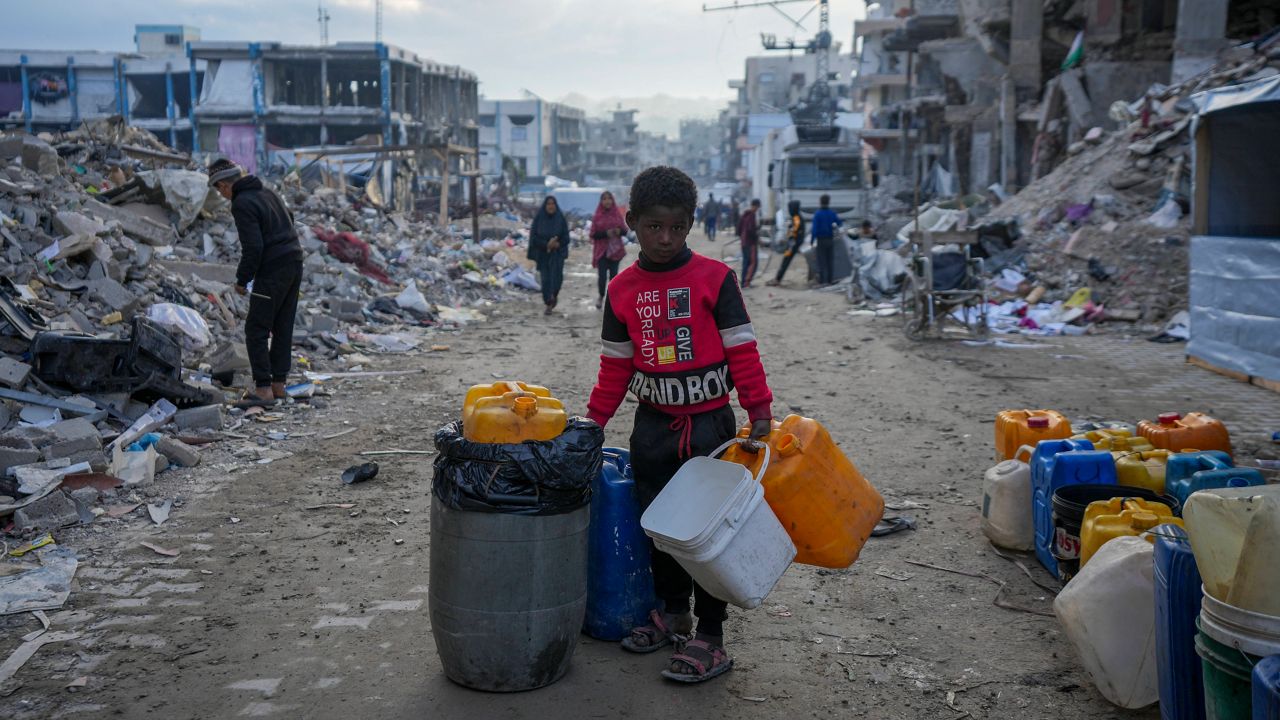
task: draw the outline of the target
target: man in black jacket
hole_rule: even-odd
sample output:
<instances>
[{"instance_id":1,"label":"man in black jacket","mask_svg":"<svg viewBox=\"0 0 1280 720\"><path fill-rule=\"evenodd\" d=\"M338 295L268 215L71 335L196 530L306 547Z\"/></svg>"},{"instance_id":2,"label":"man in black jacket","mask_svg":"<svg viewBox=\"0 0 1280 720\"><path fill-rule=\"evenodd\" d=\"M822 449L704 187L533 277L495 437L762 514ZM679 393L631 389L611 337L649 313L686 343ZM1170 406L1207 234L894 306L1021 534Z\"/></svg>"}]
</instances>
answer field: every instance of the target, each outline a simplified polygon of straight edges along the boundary
<instances>
[{"instance_id":1,"label":"man in black jacket","mask_svg":"<svg viewBox=\"0 0 1280 720\"><path fill-rule=\"evenodd\" d=\"M209 184L230 202L242 252L236 273L236 292L250 295L250 306L245 328L246 342L255 389L246 399L249 403L267 405L285 397L285 383L290 369L292 339L302 274L303 251L293 224L293 217L279 196L254 176L247 174L232 161L221 159L209 166Z\"/></svg>"}]
</instances>

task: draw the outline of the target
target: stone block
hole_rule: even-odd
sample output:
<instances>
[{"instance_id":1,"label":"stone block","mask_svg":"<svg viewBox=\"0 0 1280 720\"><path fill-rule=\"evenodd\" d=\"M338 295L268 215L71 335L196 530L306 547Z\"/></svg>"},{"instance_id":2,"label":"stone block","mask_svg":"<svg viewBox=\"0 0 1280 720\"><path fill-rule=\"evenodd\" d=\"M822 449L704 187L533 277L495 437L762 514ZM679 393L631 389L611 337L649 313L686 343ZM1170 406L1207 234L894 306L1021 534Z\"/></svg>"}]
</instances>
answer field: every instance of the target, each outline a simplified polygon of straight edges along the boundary
<instances>
[{"instance_id":1,"label":"stone block","mask_svg":"<svg viewBox=\"0 0 1280 720\"><path fill-rule=\"evenodd\" d=\"M338 323L332 316L322 314L310 316L310 331L313 333L336 332L338 329Z\"/></svg>"},{"instance_id":2,"label":"stone block","mask_svg":"<svg viewBox=\"0 0 1280 720\"><path fill-rule=\"evenodd\" d=\"M25 385L32 370L31 366L3 355L0 359L0 384L10 388L20 388Z\"/></svg>"},{"instance_id":3,"label":"stone block","mask_svg":"<svg viewBox=\"0 0 1280 720\"><path fill-rule=\"evenodd\" d=\"M365 318L363 311L363 303L359 301L342 298L331 298L329 301L329 307L332 313L340 320L347 322L364 322Z\"/></svg>"},{"instance_id":4,"label":"stone block","mask_svg":"<svg viewBox=\"0 0 1280 720\"><path fill-rule=\"evenodd\" d=\"M50 428L56 435L56 440L44 449L44 456L46 460L69 457L73 454L88 451L100 451L102 446L101 438L95 426L85 418L76 418L55 424Z\"/></svg>"},{"instance_id":5,"label":"stone block","mask_svg":"<svg viewBox=\"0 0 1280 720\"><path fill-rule=\"evenodd\" d=\"M81 213L69 211L56 211L52 223L55 230L64 235L81 235L94 236L106 233L108 229L104 224Z\"/></svg>"},{"instance_id":6,"label":"stone block","mask_svg":"<svg viewBox=\"0 0 1280 720\"><path fill-rule=\"evenodd\" d=\"M21 532L31 532L50 531L77 524L80 518L74 501L60 490L55 490L48 495L15 512L13 517L15 529Z\"/></svg>"},{"instance_id":7,"label":"stone block","mask_svg":"<svg viewBox=\"0 0 1280 720\"><path fill-rule=\"evenodd\" d=\"M246 346L242 343L230 341L224 341L216 349L210 358L211 374L216 375L250 367Z\"/></svg>"},{"instance_id":8,"label":"stone block","mask_svg":"<svg viewBox=\"0 0 1280 720\"><path fill-rule=\"evenodd\" d=\"M39 173L42 177L51 178L58 175L60 160L55 149L47 143L33 136L23 136L22 157L22 163L29 170Z\"/></svg>"},{"instance_id":9,"label":"stone block","mask_svg":"<svg viewBox=\"0 0 1280 720\"><path fill-rule=\"evenodd\" d=\"M200 462L201 456L197 449L177 439L165 437L156 443L156 449L160 454L168 459L171 464L183 467L196 467Z\"/></svg>"},{"instance_id":10,"label":"stone block","mask_svg":"<svg viewBox=\"0 0 1280 720\"><path fill-rule=\"evenodd\" d=\"M120 312L126 319L132 316L138 305L139 298L118 282L113 279L105 277L91 282L89 286L89 293L92 299L102 303L112 310Z\"/></svg>"},{"instance_id":11,"label":"stone block","mask_svg":"<svg viewBox=\"0 0 1280 720\"><path fill-rule=\"evenodd\" d=\"M32 464L39 461L42 453L36 447L31 440L26 438L5 436L0 438L0 474L8 473L9 468Z\"/></svg>"},{"instance_id":12,"label":"stone block","mask_svg":"<svg viewBox=\"0 0 1280 720\"><path fill-rule=\"evenodd\" d=\"M0 135L0 162L7 162L21 155L23 144L23 140L21 134L9 134L5 135Z\"/></svg>"},{"instance_id":13,"label":"stone block","mask_svg":"<svg viewBox=\"0 0 1280 720\"><path fill-rule=\"evenodd\" d=\"M174 239L173 229L132 211L115 206L111 206L94 200L88 200L83 207L86 213L103 221L117 221L127 236L146 244L157 247L169 245Z\"/></svg>"},{"instance_id":14,"label":"stone block","mask_svg":"<svg viewBox=\"0 0 1280 720\"><path fill-rule=\"evenodd\" d=\"M219 431L223 425L222 405L208 405L178 411L174 418L174 422L180 429L187 430L214 429Z\"/></svg>"}]
</instances>

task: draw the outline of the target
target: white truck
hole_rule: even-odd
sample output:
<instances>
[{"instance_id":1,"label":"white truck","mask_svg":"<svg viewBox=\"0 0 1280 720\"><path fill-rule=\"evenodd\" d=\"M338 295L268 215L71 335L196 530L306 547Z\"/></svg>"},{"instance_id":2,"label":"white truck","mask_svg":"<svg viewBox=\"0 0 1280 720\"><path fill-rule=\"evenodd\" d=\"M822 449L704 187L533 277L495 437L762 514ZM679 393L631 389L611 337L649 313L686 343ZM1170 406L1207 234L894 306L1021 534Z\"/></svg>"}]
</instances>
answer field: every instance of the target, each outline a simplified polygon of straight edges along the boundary
<instances>
[{"instance_id":1,"label":"white truck","mask_svg":"<svg viewBox=\"0 0 1280 720\"><path fill-rule=\"evenodd\" d=\"M799 139L793 125L782 130L773 142L783 146L776 159L769 163L767 183L773 205L765 209L770 215L778 209L786 209L792 200L799 200L803 217L809 222L819 205L821 195L830 195L830 206L840 217L847 228L867 217L869 208L869 175L864 164L860 139L854 130L842 127L831 142L804 142Z\"/></svg>"}]
</instances>

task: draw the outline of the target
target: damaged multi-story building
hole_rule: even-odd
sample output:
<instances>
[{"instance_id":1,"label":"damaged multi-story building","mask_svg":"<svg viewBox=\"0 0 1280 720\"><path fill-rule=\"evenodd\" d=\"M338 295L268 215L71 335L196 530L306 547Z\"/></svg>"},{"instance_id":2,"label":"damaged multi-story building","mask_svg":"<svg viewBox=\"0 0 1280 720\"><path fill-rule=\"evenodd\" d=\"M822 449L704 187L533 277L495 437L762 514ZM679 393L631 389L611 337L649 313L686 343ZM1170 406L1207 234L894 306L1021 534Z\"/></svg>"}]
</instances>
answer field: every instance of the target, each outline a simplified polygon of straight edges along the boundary
<instances>
[{"instance_id":1,"label":"damaged multi-story building","mask_svg":"<svg viewBox=\"0 0 1280 720\"><path fill-rule=\"evenodd\" d=\"M394 150L395 158L382 165L387 183L393 175L412 186L418 179L453 184L463 170L475 170L478 141L478 85L476 75L457 67L441 65L385 43L340 43L322 46L294 46L273 42L196 42L189 44L190 59L206 63L206 78L194 110L195 148L214 150L251 169L279 160L286 163L324 158L328 162L386 160ZM375 146L355 155L334 146Z\"/></svg>"},{"instance_id":2,"label":"damaged multi-story building","mask_svg":"<svg viewBox=\"0 0 1280 720\"><path fill-rule=\"evenodd\" d=\"M483 99L479 102L479 127L480 169L483 176L492 181L506 174L524 178L543 178L548 175L579 182L583 181L585 165L586 118L583 110L565 104L550 102L537 98L511 99Z\"/></svg>"},{"instance_id":3,"label":"damaged multi-story building","mask_svg":"<svg viewBox=\"0 0 1280 720\"><path fill-rule=\"evenodd\" d=\"M376 166L390 186L382 189L390 203L398 193L431 187L447 203L449 185L464 193L461 173L477 169L478 125L478 79L470 71L422 58L409 51L382 43L341 43L317 46L294 46L273 42L202 42L197 28L180 25L137 25L135 31L136 52L0 50L0 126L37 132L72 129L84 121L119 116L131 125L151 131L171 147L192 152L228 156L255 172L289 169L302 163L323 161L324 167L362 166L367 177ZM378 145L384 149L344 147Z\"/></svg>"},{"instance_id":4,"label":"damaged multi-story building","mask_svg":"<svg viewBox=\"0 0 1280 720\"><path fill-rule=\"evenodd\" d=\"M866 19L854 23L858 62L855 98L865 113L864 141L873 148L880 175L916 179L940 169L956 181L959 192L980 193L997 183L1011 192L1051 169L1054 155L1079 140L1093 127L1117 128L1110 111L1115 102L1134 103L1154 85L1180 82L1214 65L1234 41L1249 40L1271 29L1280 18L1280 9L1266 0L884 0L868 4Z\"/></svg>"},{"instance_id":5,"label":"damaged multi-story building","mask_svg":"<svg viewBox=\"0 0 1280 720\"><path fill-rule=\"evenodd\" d=\"M73 129L81 123L119 115L133 126L150 130L172 147L191 150L191 105L205 74L204 63L185 56L186 44L200 38L198 29L179 25L139 25L135 27L136 52L118 53L95 51L31 50L0 50L0 127L35 132Z\"/></svg>"}]
</instances>

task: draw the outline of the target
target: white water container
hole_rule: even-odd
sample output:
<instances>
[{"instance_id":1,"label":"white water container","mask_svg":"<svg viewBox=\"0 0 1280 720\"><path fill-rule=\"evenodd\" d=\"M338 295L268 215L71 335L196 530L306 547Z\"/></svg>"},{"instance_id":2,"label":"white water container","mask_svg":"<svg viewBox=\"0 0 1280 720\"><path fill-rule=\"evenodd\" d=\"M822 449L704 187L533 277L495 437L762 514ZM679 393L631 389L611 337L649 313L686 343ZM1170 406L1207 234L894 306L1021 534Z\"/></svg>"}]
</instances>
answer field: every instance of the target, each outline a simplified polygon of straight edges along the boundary
<instances>
[{"instance_id":1,"label":"white water container","mask_svg":"<svg viewBox=\"0 0 1280 720\"><path fill-rule=\"evenodd\" d=\"M708 457L693 458L686 462L643 514L641 524L658 549L673 556L701 587L712 595L745 609L755 608L760 605L793 560L797 551L786 531L764 499L764 488L745 466L713 459L738 439L734 439L719 448ZM761 478L768 465L768 446L760 471Z\"/></svg>"},{"instance_id":2,"label":"white water container","mask_svg":"<svg viewBox=\"0 0 1280 720\"><path fill-rule=\"evenodd\" d=\"M1280 484L1237 488L1224 488L1194 492L1188 498L1183 512L1186 527L1207 594L1218 600L1240 609L1271 616L1280 616Z\"/></svg>"},{"instance_id":3,"label":"white water container","mask_svg":"<svg viewBox=\"0 0 1280 720\"><path fill-rule=\"evenodd\" d=\"M1032 509L1032 493L1029 464L1020 458L1025 450L1028 458L1035 448L1025 444L1016 451L1013 459L1003 461L987 470L984 477L982 502L981 507L983 533L996 546L1019 551L1033 550L1035 537Z\"/></svg>"},{"instance_id":4,"label":"white water container","mask_svg":"<svg viewBox=\"0 0 1280 720\"><path fill-rule=\"evenodd\" d=\"M1107 542L1070 581L1054 601L1054 610L1088 673L1099 691L1110 703L1135 710L1158 701L1158 679L1156 654L1153 545L1141 537L1120 537Z\"/></svg>"}]
</instances>

